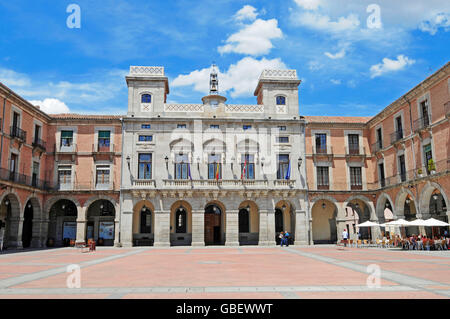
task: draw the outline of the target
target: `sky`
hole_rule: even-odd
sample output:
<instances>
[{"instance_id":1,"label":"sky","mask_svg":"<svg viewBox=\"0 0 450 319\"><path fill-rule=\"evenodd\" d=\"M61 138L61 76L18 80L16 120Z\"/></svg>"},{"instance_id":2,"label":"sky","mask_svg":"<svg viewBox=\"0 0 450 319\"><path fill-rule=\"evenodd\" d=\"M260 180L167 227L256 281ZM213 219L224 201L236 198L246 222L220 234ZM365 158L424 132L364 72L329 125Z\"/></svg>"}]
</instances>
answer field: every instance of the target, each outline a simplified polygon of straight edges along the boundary
<instances>
[{"instance_id":1,"label":"sky","mask_svg":"<svg viewBox=\"0 0 450 319\"><path fill-rule=\"evenodd\" d=\"M122 0L18 0L12 1L0 0L0 81L48 113L126 114L128 93L125 78L131 65L164 66L170 89L167 103L201 103L201 98L208 93L210 67L213 62L219 67L219 88L230 104L257 104L253 93L262 69L296 69L301 82L299 89L300 115L354 116L373 116L414 87L449 61L450 45L450 0L415 1L411 0L297 0L269 1L181 0L174 1Z\"/></svg>"}]
</instances>

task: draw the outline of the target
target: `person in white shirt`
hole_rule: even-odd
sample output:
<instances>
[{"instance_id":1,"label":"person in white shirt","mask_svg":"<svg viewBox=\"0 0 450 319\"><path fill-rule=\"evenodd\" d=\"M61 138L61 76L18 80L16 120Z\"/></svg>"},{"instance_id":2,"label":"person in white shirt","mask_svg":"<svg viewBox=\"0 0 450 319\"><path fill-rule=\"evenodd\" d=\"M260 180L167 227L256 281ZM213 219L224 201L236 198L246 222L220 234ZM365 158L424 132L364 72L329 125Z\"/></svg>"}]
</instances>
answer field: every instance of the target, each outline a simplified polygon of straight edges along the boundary
<instances>
[{"instance_id":1,"label":"person in white shirt","mask_svg":"<svg viewBox=\"0 0 450 319\"><path fill-rule=\"evenodd\" d=\"M346 247L347 242L348 238L348 234L345 228L342 234L342 237L344 241L344 246Z\"/></svg>"}]
</instances>

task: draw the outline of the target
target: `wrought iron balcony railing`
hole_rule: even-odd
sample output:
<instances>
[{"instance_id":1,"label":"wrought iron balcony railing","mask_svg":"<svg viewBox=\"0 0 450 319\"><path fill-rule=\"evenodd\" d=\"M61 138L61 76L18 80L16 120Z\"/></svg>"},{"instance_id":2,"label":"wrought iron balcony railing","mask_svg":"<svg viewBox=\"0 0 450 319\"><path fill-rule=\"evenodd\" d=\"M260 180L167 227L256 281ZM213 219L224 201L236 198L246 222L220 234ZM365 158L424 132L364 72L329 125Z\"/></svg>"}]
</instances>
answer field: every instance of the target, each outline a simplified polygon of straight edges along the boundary
<instances>
[{"instance_id":1,"label":"wrought iron balcony railing","mask_svg":"<svg viewBox=\"0 0 450 319\"><path fill-rule=\"evenodd\" d=\"M40 148L45 151L46 149L46 142L39 138L35 138L32 144L33 147L37 147Z\"/></svg>"},{"instance_id":2,"label":"wrought iron balcony railing","mask_svg":"<svg viewBox=\"0 0 450 319\"><path fill-rule=\"evenodd\" d=\"M17 138L23 141L24 143L26 140L26 131L23 130L18 127L12 126L11 125L10 133L11 137Z\"/></svg>"},{"instance_id":3,"label":"wrought iron balcony railing","mask_svg":"<svg viewBox=\"0 0 450 319\"><path fill-rule=\"evenodd\" d=\"M425 129L431 125L430 120L428 116L427 117L423 117L419 118L413 122L413 126L414 132L416 132L420 130Z\"/></svg>"},{"instance_id":4,"label":"wrought iron balcony railing","mask_svg":"<svg viewBox=\"0 0 450 319\"><path fill-rule=\"evenodd\" d=\"M390 136L391 142L391 144L393 144L398 141L404 138L404 134L403 130L398 130L400 131L397 131L393 133L392 132Z\"/></svg>"}]
</instances>

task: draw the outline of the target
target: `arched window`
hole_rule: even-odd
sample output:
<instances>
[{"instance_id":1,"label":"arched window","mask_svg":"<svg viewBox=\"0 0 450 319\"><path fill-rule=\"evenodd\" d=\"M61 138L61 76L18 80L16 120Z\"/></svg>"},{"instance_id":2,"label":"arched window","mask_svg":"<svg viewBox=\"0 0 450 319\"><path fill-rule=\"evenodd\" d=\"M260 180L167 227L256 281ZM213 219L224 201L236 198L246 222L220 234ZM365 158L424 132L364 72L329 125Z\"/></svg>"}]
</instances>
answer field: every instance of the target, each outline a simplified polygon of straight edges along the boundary
<instances>
[{"instance_id":1,"label":"arched window","mask_svg":"<svg viewBox=\"0 0 450 319\"><path fill-rule=\"evenodd\" d=\"M152 216L151 212L148 208L144 208L141 212L141 216L140 231L142 233L151 233L152 220Z\"/></svg>"},{"instance_id":2,"label":"arched window","mask_svg":"<svg viewBox=\"0 0 450 319\"><path fill-rule=\"evenodd\" d=\"M142 94L141 99L141 103L151 103L151 98L153 97L149 94Z\"/></svg>"},{"instance_id":3,"label":"arched window","mask_svg":"<svg viewBox=\"0 0 450 319\"><path fill-rule=\"evenodd\" d=\"M249 212L248 210L244 208L239 211L239 233L248 233L250 232L249 227Z\"/></svg>"},{"instance_id":4,"label":"arched window","mask_svg":"<svg viewBox=\"0 0 450 319\"><path fill-rule=\"evenodd\" d=\"M277 96L276 99L276 104L279 105L286 105L286 98L283 96Z\"/></svg>"},{"instance_id":5,"label":"arched window","mask_svg":"<svg viewBox=\"0 0 450 319\"><path fill-rule=\"evenodd\" d=\"M186 227L187 221L187 217L186 210L183 208L179 208L176 212L176 219L175 221L176 225L175 230L176 228L176 233L186 233L187 231Z\"/></svg>"}]
</instances>

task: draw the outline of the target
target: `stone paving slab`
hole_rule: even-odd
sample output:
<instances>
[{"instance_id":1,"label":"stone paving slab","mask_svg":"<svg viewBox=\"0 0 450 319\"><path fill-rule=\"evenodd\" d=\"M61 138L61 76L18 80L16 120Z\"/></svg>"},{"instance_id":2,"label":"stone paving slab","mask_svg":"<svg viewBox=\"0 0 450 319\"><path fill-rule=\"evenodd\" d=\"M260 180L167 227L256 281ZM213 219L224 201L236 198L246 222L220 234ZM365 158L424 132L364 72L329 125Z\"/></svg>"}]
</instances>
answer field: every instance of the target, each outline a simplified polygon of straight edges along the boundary
<instances>
[{"instance_id":1,"label":"stone paving slab","mask_svg":"<svg viewBox=\"0 0 450 319\"><path fill-rule=\"evenodd\" d=\"M83 253L73 248L53 249L0 255L0 298L58 298L62 296L69 298L108 298L112 299L129 298L214 298L234 299L239 298L272 299L317 298L450 298L450 253L428 254L424 252L408 252L374 248L364 249L348 248L339 251L336 246L276 247L243 246L239 247L216 247L124 248L99 247L94 253ZM79 264L81 268L81 289L66 288L67 272L66 266L70 264ZM368 277L367 266L374 263L381 267L381 287L374 290L367 287L366 282Z\"/></svg>"}]
</instances>

